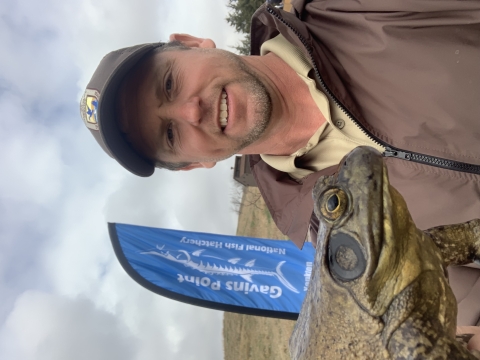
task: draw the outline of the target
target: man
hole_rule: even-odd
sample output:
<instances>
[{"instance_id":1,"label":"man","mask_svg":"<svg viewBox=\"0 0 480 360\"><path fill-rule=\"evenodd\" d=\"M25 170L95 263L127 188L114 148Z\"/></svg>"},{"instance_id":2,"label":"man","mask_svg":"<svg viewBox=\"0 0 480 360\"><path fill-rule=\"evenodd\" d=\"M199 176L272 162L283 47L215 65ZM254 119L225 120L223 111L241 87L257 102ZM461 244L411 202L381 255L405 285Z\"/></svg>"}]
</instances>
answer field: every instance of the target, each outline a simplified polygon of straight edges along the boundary
<instances>
[{"instance_id":1,"label":"man","mask_svg":"<svg viewBox=\"0 0 480 360\"><path fill-rule=\"evenodd\" d=\"M215 163L236 153L252 154L251 163L258 185L278 227L301 248L307 234L315 240L316 227L311 190L318 176L332 174L344 155L358 145L373 146L385 154L391 182L405 198L419 228L466 221L480 216L480 3L476 1L379 1L373 0L347 1L293 1L294 13L287 13L268 5L261 6L252 19L252 56L241 57L215 48L213 41L182 34L171 35L171 44L146 44L109 53L102 61L87 87L81 106L85 123L105 151L135 175L151 176L155 166L175 170L187 170L213 167ZM449 269L453 289L459 303L458 325L480 325L480 270L472 266Z\"/></svg>"}]
</instances>

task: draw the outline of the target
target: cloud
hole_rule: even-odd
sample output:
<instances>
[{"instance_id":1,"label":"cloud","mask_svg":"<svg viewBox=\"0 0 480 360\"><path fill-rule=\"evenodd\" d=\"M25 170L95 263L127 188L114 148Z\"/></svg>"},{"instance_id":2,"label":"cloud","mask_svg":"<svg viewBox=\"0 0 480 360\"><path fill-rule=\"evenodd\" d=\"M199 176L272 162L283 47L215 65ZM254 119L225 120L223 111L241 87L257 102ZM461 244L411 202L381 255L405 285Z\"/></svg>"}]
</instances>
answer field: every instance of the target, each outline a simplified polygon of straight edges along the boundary
<instances>
[{"instance_id":1,"label":"cloud","mask_svg":"<svg viewBox=\"0 0 480 360\"><path fill-rule=\"evenodd\" d=\"M107 359L126 360L131 360L137 351L138 341L130 332L114 315L96 308L92 302L87 299L70 299L63 297L39 292L27 291L19 297L12 312L7 320L0 339L0 351L5 358L31 360L74 360L78 359L103 360Z\"/></svg>"},{"instance_id":2,"label":"cloud","mask_svg":"<svg viewBox=\"0 0 480 360\"><path fill-rule=\"evenodd\" d=\"M163 23L165 18L170 16L171 1L156 1L152 0L124 1L120 3L115 0L105 0L101 2L89 0L78 2L79 11L72 20L78 25L70 31L75 42L68 46L73 55L75 64L82 70L82 75L77 83L81 90L80 96L99 62L106 53L117 49L142 43L165 41L167 36Z\"/></svg>"},{"instance_id":3,"label":"cloud","mask_svg":"<svg viewBox=\"0 0 480 360\"><path fill-rule=\"evenodd\" d=\"M1 122L0 129L0 151L3 155L0 159L0 168L7 170L0 178L1 198L22 202L27 201L43 205L55 200L61 192L62 184L62 164L60 147L58 141L46 127L28 120L30 114L24 107L20 98L11 93L5 93L0 98L0 108L5 120Z\"/></svg>"},{"instance_id":4,"label":"cloud","mask_svg":"<svg viewBox=\"0 0 480 360\"><path fill-rule=\"evenodd\" d=\"M170 300L155 294L145 289L132 280L123 270L116 261L108 271L104 279L102 288L95 300L101 306L117 314L125 323L133 334L138 338L139 344L138 351L132 359L139 360L157 360L161 354L161 359L205 360L223 359L222 340L222 326L223 312L186 305L179 302Z\"/></svg>"},{"instance_id":5,"label":"cloud","mask_svg":"<svg viewBox=\"0 0 480 360\"><path fill-rule=\"evenodd\" d=\"M16 2L1 2L0 7L0 13L2 20L0 24L0 42L2 49L2 55L0 61L2 83L6 86L10 92L22 98L22 105L29 110L44 114L43 106L53 103L60 103L68 100L72 93L64 90L69 89L69 84L75 81L77 71L71 64L71 57L69 51L64 50L69 40L68 35L68 18L59 13L60 8L51 1L44 2L26 1L18 1Z\"/></svg>"},{"instance_id":6,"label":"cloud","mask_svg":"<svg viewBox=\"0 0 480 360\"><path fill-rule=\"evenodd\" d=\"M178 229L193 229L200 231L234 235L237 216L231 209L230 198L230 190L233 185L232 170L233 159L231 160L218 163L214 169L210 170L203 169L186 172L172 172L164 170L157 170L154 176L146 179L131 177L126 178L117 191L110 196L107 202L106 213L109 222L126 222L127 218L139 225L173 228Z\"/></svg>"},{"instance_id":7,"label":"cloud","mask_svg":"<svg viewBox=\"0 0 480 360\"><path fill-rule=\"evenodd\" d=\"M0 111L2 118L0 125L0 166L2 173L0 180L0 284L0 354L8 359L142 359L222 359L222 313L186 305L163 298L140 287L121 268L112 251L107 231L107 221L228 234L235 233L237 217L231 210L230 191L232 184L231 160L220 163L214 169L179 173L159 171L149 179L135 178L104 153L86 129L79 116L78 101L99 61L109 51L139 43L166 40L170 32L186 32L214 39L221 48L236 44L238 37L225 23L227 9L225 0L139 1L98 0L46 1L21 0L0 3Z\"/></svg>"}]
</instances>

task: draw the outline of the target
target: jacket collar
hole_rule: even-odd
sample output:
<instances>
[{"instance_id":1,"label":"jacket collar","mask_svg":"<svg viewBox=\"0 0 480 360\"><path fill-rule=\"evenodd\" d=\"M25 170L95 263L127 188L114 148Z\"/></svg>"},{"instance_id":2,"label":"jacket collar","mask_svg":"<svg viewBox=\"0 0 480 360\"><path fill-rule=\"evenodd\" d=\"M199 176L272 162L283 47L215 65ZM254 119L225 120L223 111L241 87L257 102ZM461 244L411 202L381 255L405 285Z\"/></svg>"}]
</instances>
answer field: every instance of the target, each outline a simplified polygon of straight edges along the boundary
<instances>
[{"instance_id":1,"label":"jacket collar","mask_svg":"<svg viewBox=\"0 0 480 360\"><path fill-rule=\"evenodd\" d=\"M263 4L253 15L251 23L251 55L260 55L260 48L263 43L281 33L287 40L295 45L302 50L307 57L309 56L307 47L312 48L311 38L306 25L292 13L287 12L276 8L268 4ZM299 39L302 38L304 42Z\"/></svg>"}]
</instances>

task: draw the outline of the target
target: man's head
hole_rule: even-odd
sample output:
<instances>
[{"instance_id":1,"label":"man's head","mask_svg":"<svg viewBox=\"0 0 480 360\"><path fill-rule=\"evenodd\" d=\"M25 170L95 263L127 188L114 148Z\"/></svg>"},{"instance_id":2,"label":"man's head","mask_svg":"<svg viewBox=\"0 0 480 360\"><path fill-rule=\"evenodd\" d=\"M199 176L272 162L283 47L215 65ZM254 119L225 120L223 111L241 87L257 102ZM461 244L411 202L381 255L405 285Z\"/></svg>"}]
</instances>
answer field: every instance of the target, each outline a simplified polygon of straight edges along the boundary
<instances>
[{"instance_id":1,"label":"man's head","mask_svg":"<svg viewBox=\"0 0 480 360\"><path fill-rule=\"evenodd\" d=\"M178 170L188 170L199 167L213 167L217 161L227 158L255 141L262 135L270 120L272 108L269 92L256 73L239 56L216 48L212 40L176 34L171 36L172 44L149 44L142 54L136 54L142 50L135 49L132 56L122 57L115 63L108 63L109 59L116 52L107 55L101 63L87 89L86 96L82 101L82 112L87 125L104 149L129 171L141 176L152 175L155 166ZM88 124L88 114L98 110L96 116L101 136ZM92 86L101 70L110 74L102 74L106 84L97 88ZM97 91L97 97L88 97L92 88ZM91 109L96 99L96 109Z\"/></svg>"}]
</instances>

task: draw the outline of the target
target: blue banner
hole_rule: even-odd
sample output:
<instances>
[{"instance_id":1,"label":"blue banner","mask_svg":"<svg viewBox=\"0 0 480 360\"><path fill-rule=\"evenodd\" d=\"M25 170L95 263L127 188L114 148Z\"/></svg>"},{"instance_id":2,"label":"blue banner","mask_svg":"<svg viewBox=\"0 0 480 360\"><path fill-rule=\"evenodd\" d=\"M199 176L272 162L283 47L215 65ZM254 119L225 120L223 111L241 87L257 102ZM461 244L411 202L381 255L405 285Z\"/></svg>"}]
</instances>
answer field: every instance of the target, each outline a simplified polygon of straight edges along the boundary
<instances>
[{"instance_id":1,"label":"blue banner","mask_svg":"<svg viewBox=\"0 0 480 360\"><path fill-rule=\"evenodd\" d=\"M161 295L180 301L195 305L221 310L247 314L290 319L297 318L308 287L314 256L314 249L311 243L306 243L302 250L298 249L293 242L165 229L110 223L109 228L111 240L118 258L123 267L131 277L143 286Z\"/></svg>"}]
</instances>

